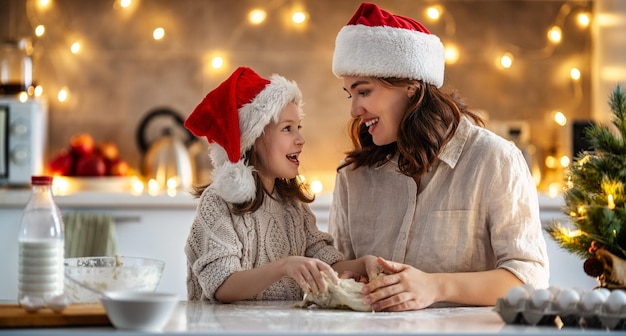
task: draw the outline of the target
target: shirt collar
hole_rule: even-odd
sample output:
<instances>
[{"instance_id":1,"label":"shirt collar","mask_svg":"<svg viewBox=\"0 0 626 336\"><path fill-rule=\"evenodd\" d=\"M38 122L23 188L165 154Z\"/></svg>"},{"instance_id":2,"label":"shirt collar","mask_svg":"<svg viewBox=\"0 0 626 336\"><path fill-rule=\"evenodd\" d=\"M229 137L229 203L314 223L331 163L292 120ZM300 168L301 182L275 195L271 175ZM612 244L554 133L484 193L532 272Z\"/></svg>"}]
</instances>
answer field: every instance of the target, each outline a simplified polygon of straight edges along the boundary
<instances>
[{"instance_id":1,"label":"shirt collar","mask_svg":"<svg viewBox=\"0 0 626 336\"><path fill-rule=\"evenodd\" d=\"M469 137L471 127L471 123L466 117L461 116L459 124L455 133L448 143L444 147L438 157L442 161L454 169L463 150L463 148ZM388 161L397 166L399 153L396 152L394 156ZM388 165L386 163L380 166L374 168L379 169Z\"/></svg>"},{"instance_id":2,"label":"shirt collar","mask_svg":"<svg viewBox=\"0 0 626 336\"><path fill-rule=\"evenodd\" d=\"M462 116L460 120L459 124L455 133L448 143L444 147L439 155L439 159L447 164L454 169L463 150L463 148L469 137L471 127L471 123L466 117Z\"/></svg>"}]
</instances>

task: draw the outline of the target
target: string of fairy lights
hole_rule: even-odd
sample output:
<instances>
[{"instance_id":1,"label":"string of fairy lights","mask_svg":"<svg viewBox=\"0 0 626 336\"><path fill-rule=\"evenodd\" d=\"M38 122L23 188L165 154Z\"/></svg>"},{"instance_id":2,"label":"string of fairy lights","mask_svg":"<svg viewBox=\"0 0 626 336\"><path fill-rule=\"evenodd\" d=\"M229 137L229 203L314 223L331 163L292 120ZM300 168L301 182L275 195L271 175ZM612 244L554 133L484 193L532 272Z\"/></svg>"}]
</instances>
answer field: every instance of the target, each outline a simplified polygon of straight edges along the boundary
<instances>
[{"instance_id":1,"label":"string of fairy lights","mask_svg":"<svg viewBox=\"0 0 626 336\"><path fill-rule=\"evenodd\" d=\"M581 29L589 29L592 17L587 7L565 2L560 8L552 25L548 27L545 37L547 42L542 49L531 51L514 46L497 54L492 55L495 67L505 72L514 67L517 55L528 57L546 58L551 56L556 48L563 40L563 29L567 18L574 17L577 26ZM430 20L443 22L445 27L442 39L445 47L446 64L456 64L463 55L454 40L456 29L454 16L447 12L444 5L438 4L426 7L425 16ZM543 161L545 168L554 172L551 180L547 182L547 192L552 197L557 197L563 188L562 173L571 163L570 155L564 153L560 155L557 148L551 148ZM558 127L563 128L568 125L567 108L575 106L581 101L583 94L581 69L576 66L571 66L563 76L568 76L573 85L573 98L570 102L570 106L557 110L549 111L551 120ZM537 170L531 169L538 187L542 179L541 172Z\"/></svg>"},{"instance_id":2,"label":"string of fairy lights","mask_svg":"<svg viewBox=\"0 0 626 336\"><path fill-rule=\"evenodd\" d=\"M565 2L560 8L552 24L545 33L546 46L539 50L528 50L513 46L493 56L494 67L504 72L514 68L518 57L549 57L563 40L563 30L567 19L573 18L580 29L589 29L593 17L587 7L576 2ZM254 27L262 24L273 17L277 4L290 9L280 11L282 22L289 24L291 28L306 29L310 16L303 2L285 0L281 2L271 2L268 8L257 7L249 10L245 21L242 25ZM454 15L447 10L444 0L427 6L422 14L425 19L443 25L443 33L438 33L445 47L445 58L448 65L456 64L465 57L462 48L455 42L456 26ZM55 0L27 0L26 6L28 18L32 26L34 39L44 39L49 30L64 29L51 24L47 27L43 22L47 11L55 6ZM58 88L44 88L40 85L34 86L19 95L21 100L26 100L30 97L43 95L45 91L62 105L72 99L72 87L61 83ZM212 71L228 68L229 60L227 51L206 51L205 70ZM550 170L562 170L569 166L571 160L568 154L552 149L545 158L543 165ZM129 17L141 9L141 0L111 0L111 9L121 16ZM569 104L576 104L582 99L583 93L581 81L582 74L579 66L571 66L565 74L573 84L573 98ZM85 43L78 38L72 39L67 38L66 45L68 54L77 56L84 52ZM568 124L567 115L567 106L560 110L549 111L552 121L559 127L564 127ZM156 24L151 29L151 36L145 36L157 42L168 39L168 30L166 26ZM559 177L549 185L548 192L555 197L562 189L562 181ZM313 192L318 193L322 192L324 185L319 181L312 181L310 185ZM25 51L32 54L32 45L30 50ZM233 34L242 33L236 30ZM537 176L536 182L542 178Z\"/></svg>"}]
</instances>

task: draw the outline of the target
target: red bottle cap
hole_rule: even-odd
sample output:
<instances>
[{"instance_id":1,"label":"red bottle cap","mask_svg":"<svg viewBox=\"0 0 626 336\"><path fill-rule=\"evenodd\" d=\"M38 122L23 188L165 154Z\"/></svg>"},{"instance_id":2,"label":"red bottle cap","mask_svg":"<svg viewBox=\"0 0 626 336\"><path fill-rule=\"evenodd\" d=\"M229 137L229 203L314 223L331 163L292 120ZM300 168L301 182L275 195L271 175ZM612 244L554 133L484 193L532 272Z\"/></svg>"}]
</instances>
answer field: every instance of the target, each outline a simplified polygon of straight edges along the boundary
<instances>
[{"instance_id":1,"label":"red bottle cap","mask_svg":"<svg viewBox=\"0 0 626 336\"><path fill-rule=\"evenodd\" d=\"M31 184L34 185L51 185L53 180L53 177L51 176L32 176L31 179Z\"/></svg>"}]
</instances>

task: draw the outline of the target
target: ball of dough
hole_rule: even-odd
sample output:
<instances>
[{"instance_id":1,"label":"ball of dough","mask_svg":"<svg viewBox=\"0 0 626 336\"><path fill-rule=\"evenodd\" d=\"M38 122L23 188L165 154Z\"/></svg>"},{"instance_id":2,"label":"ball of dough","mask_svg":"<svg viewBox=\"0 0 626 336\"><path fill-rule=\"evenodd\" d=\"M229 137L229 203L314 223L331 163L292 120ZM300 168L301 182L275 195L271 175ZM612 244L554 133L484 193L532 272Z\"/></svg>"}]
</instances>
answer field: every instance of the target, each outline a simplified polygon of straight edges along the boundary
<instances>
[{"instance_id":1,"label":"ball of dough","mask_svg":"<svg viewBox=\"0 0 626 336\"><path fill-rule=\"evenodd\" d=\"M336 309L351 309L357 311L372 311L371 306L362 303L364 295L360 292L364 284L356 281L353 279L339 279L339 284L334 284L329 275L325 273L322 273L323 278L327 285L328 290L317 294L305 294L303 301L298 305L301 307L307 307L314 304L321 308Z\"/></svg>"}]
</instances>

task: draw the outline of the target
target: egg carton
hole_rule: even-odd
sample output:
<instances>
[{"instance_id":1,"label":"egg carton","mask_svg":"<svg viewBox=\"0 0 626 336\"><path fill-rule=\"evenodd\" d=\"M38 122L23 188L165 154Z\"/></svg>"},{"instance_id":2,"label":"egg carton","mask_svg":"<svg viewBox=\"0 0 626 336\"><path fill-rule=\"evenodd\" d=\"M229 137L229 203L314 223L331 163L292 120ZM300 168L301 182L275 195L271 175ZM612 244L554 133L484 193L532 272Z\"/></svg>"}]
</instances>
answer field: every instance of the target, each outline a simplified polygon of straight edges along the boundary
<instances>
[{"instance_id":1,"label":"egg carton","mask_svg":"<svg viewBox=\"0 0 626 336\"><path fill-rule=\"evenodd\" d=\"M535 307L530 299L521 300L514 305L508 303L506 299L501 298L497 300L494 309L506 324L513 324L539 326L553 326L558 328L567 327L571 327L597 329L626 330L626 306L621 307L618 312L613 312L602 304L597 305L591 309L586 309L579 303L563 309L559 305L554 302L548 302L542 307Z\"/></svg>"}]
</instances>

